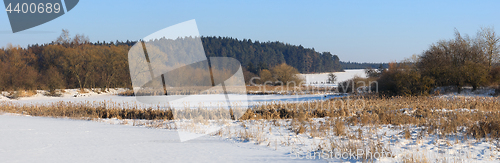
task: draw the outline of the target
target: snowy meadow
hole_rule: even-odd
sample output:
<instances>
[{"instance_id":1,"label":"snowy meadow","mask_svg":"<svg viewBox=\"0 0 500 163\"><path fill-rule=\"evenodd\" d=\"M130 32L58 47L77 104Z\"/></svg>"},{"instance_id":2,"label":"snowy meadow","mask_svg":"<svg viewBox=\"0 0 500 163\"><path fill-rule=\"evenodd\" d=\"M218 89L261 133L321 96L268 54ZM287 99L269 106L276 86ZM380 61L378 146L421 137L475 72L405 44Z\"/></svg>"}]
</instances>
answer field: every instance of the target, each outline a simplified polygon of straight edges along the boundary
<instances>
[{"instance_id":1,"label":"snowy meadow","mask_svg":"<svg viewBox=\"0 0 500 163\"><path fill-rule=\"evenodd\" d=\"M235 161L260 162L264 161L281 162L467 162L498 162L500 158L500 100L485 93L477 97L473 93L423 97L382 97L366 94L346 94L327 90L304 93L288 92L272 93L275 88L270 88L269 94L260 94L256 93L247 95L248 105L242 108L242 115L235 116L231 111L231 119L216 118L222 116L217 104L225 101L214 101L213 95L191 95L192 104L174 103L167 105L142 104L136 101L134 96L117 95L127 89L112 89L108 91L89 90L85 92L78 90L64 90L59 97L47 96L45 91L37 91L26 97L10 98L11 92L4 92L0 100L0 130L5 132L1 137L0 149L2 158L9 158L8 162L24 162L35 161L21 156L26 154L38 156L42 161L63 162L70 160L72 156L84 162L89 161L95 162L122 161L126 162L145 161L159 162L168 160L175 156L184 158L174 160L207 161L220 162ZM337 86L326 84L328 73L323 74L303 74L308 87L320 88ZM183 118L175 118L173 108L185 107L190 111L183 113L211 115L209 119ZM339 81L345 81L355 76L364 77L364 70L349 70L336 73ZM174 134L179 130L208 135L180 143L178 134ZM106 152L118 160L93 160L85 155L93 155L93 151ZM121 156L125 153L133 155L143 154L145 160L133 160L134 156ZM216 130L210 130L205 127L212 125L221 126ZM54 158L60 151L70 156ZM67 150L76 146L82 149L78 151ZM188 157L192 154L202 157ZM98 158L106 156L97 154ZM140 141L137 137L145 138Z\"/></svg>"}]
</instances>

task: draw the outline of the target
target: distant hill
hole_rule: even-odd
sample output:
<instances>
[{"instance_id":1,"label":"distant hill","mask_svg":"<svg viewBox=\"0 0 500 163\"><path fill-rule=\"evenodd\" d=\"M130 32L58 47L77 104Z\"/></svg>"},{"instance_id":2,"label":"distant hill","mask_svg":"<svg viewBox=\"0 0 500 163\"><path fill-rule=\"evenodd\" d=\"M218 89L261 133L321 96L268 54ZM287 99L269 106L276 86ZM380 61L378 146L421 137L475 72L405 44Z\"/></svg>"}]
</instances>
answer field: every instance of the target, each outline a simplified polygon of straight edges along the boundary
<instances>
[{"instance_id":1,"label":"distant hill","mask_svg":"<svg viewBox=\"0 0 500 163\"><path fill-rule=\"evenodd\" d=\"M380 67L381 65L384 68L389 68L388 63L369 63L363 62L365 63L353 62L349 62L351 61L346 62L340 61L340 63L343 69L362 69L371 68L376 69Z\"/></svg>"},{"instance_id":2,"label":"distant hill","mask_svg":"<svg viewBox=\"0 0 500 163\"><path fill-rule=\"evenodd\" d=\"M208 37L201 37L206 55L209 57L232 57L241 62L242 66L251 72L256 73L262 69L268 69L282 63L285 63L293 67L297 68L300 73L338 72L344 70L341 66L339 57L328 52L318 52L313 48L305 48L300 45L293 45L277 41L271 42L265 42L253 41L250 39L239 40L231 37L221 37L212 36ZM132 46L137 42L133 41L122 42L116 41L115 45L123 45ZM108 45L111 43L102 43L98 42L97 45Z\"/></svg>"},{"instance_id":3,"label":"distant hill","mask_svg":"<svg viewBox=\"0 0 500 163\"><path fill-rule=\"evenodd\" d=\"M218 56L231 57L235 58L241 62L243 66L251 72L258 72L258 70L273 67L278 64L285 63L298 69L299 73L311 73L328 72L343 71L341 66L339 57L337 55L333 55L329 52L320 53L310 48L305 48L300 45L296 45L286 44L278 41L272 42L265 42L253 41L250 39L239 40L235 38L227 37L202 37L202 40L207 57Z\"/></svg>"}]
</instances>

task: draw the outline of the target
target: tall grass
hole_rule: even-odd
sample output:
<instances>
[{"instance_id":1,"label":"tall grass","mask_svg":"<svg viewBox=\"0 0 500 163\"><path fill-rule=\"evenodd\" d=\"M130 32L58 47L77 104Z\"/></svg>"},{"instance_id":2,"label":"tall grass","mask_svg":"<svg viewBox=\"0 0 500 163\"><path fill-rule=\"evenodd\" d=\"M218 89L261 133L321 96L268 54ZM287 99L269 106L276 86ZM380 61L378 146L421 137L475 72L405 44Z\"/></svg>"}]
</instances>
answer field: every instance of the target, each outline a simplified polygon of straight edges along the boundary
<instances>
[{"instance_id":1,"label":"tall grass","mask_svg":"<svg viewBox=\"0 0 500 163\"><path fill-rule=\"evenodd\" d=\"M259 105L247 110L242 116L237 115L239 120L257 120L262 119L266 120L285 119L293 120L292 130L298 134L305 133L322 128L331 128L335 130L336 135L344 135L343 126L352 125L371 126L391 124L396 126L407 125L425 127L425 131L430 134L453 135L464 132L475 138L500 138L500 102L498 98L482 97L458 97L450 98L428 97L393 97L389 98L374 96L352 96L320 101L315 101L295 103L287 102L278 102ZM107 118L156 120L154 119L173 120L176 114L172 112L172 109L156 108L151 107L142 109L137 106L132 106L125 108L115 105L110 105L105 102L99 103L81 103L63 102L53 103L49 105L21 105L3 101L0 105L0 111L37 116L80 118ZM191 110L178 111L177 118L194 119L199 116L207 115L208 120L213 119L234 119L235 115L228 111L217 109L210 109L199 108ZM307 123L313 118L324 118L329 117L336 120L328 123L329 127L314 126ZM316 132L311 135L321 135Z\"/></svg>"},{"instance_id":2,"label":"tall grass","mask_svg":"<svg viewBox=\"0 0 500 163\"><path fill-rule=\"evenodd\" d=\"M60 102L54 103L47 105L23 105L15 104L11 102L0 102L0 112L4 112L21 114L34 116L57 117L63 117L80 119L91 118L107 118L130 119L139 119L154 120L158 119L169 120L173 119L172 109L152 108L139 109L137 106L129 108L125 108L117 106L110 105L105 102L96 103L84 102L77 103L71 102Z\"/></svg>"},{"instance_id":3,"label":"tall grass","mask_svg":"<svg viewBox=\"0 0 500 163\"><path fill-rule=\"evenodd\" d=\"M355 97L345 97L322 101L317 101L297 103L291 103L283 102L266 104L254 107L243 115L242 119L254 120L257 119L298 119L305 121L312 118L339 117L344 119L345 123L352 125L367 125L369 126L387 124L396 125L411 125L427 127L428 132L433 133L437 132L446 135L452 135L463 131L476 138L485 138L487 137L500 138L500 102L498 98L486 97L458 97L450 98L428 97L393 97L389 98L373 96L357 96Z\"/></svg>"},{"instance_id":4,"label":"tall grass","mask_svg":"<svg viewBox=\"0 0 500 163\"><path fill-rule=\"evenodd\" d=\"M293 146L301 144L300 135L320 141L310 147L317 151L328 150L336 150L341 152L359 149L368 149L372 151L382 151L391 150L391 142L383 142L381 136L389 137L389 135L382 135L376 134L381 125L401 131L399 138L390 138L390 140L403 139L413 140L418 143L424 136L435 135L439 139L456 138L455 141L463 141L469 139L497 141L500 139L500 103L498 98L482 97L457 97L451 98L429 97L393 97L389 98L374 96L352 96L326 100L295 103L289 102L276 102L255 106L248 110L241 116L234 114L229 110L217 109L199 108L177 112L171 109L157 108L142 108L133 104L125 107L107 102L83 102L79 103L65 102L52 103L48 105L21 105L10 102L0 102L0 112L16 113L35 116L64 117L79 119L113 118L124 119L144 119L139 121L133 120L134 125L158 128L175 129L187 128L196 129L196 126L188 126L195 123L178 124L167 120L182 119L190 119L196 123L219 123L218 119L240 117L238 123L242 127L228 126L218 131L216 135L245 142L253 141L257 144L264 143L271 147L277 148L281 146ZM403 159L402 162L430 162L423 156L415 156ZM266 136L270 134L279 134L278 139ZM202 120L198 119L200 115L207 116ZM292 134L283 133L281 129L288 131ZM360 161L369 162L374 160L370 159Z\"/></svg>"},{"instance_id":5,"label":"tall grass","mask_svg":"<svg viewBox=\"0 0 500 163\"><path fill-rule=\"evenodd\" d=\"M294 95L311 94L337 93L335 87L325 87L303 86L289 86L291 87L285 86L278 86L262 85L257 86L246 86L246 93L256 95L279 94L290 94ZM223 94L224 92L222 89L218 90L205 90L209 87L198 87L200 88L192 87L183 87L181 88L169 88L168 93L170 95L182 95L205 94ZM243 93L244 87L233 86L235 87L226 87L226 92L229 93L239 94ZM161 95L165 92L156 90L151 92L148 92L143 90L137 95ZM118 93L118 95L123 96L134 96L136 95L133 90L127 90L122 92Z\"/></svg>"}]
</instances>

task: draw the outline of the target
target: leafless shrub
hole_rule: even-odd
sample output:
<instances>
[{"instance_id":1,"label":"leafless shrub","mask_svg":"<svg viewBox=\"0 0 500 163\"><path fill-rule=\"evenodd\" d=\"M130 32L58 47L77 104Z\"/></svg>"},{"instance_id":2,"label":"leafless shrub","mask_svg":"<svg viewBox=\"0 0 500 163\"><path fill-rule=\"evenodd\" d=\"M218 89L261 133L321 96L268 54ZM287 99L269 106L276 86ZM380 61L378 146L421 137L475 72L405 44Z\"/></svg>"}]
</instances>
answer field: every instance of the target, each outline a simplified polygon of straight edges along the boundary
<instances>
[{"instance_id":1,"label":"leafless shrub","mask_svg":"<svg viewBox=\"0 0 500 163\"><path fill-rule=\"evenodd\" d=\"M410 139L411 138L411 134L409 129L408 128L404 130L404 138L406 139Z\"/></svg>"},{"instance_id":2,"label":"leafless shrub","mask_svg":"<svg viewBox=\"0 0 500 163\"><path fill-rule=\"evenodd\" d=\"M135 96L135 94L133 90L125 90L127 91L119 92L118 95L121 96Z\"/></svg>"}]
</instances>

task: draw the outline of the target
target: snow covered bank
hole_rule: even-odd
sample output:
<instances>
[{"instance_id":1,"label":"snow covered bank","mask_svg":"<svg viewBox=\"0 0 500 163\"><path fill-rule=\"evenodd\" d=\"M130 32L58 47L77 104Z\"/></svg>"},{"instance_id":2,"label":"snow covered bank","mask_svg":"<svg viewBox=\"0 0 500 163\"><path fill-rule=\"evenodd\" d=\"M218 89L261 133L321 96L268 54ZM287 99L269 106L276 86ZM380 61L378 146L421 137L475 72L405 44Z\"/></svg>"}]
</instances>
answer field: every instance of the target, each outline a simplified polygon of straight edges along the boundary
<instances>
[{"instance_id":1,"label":"snow covered bank","mask_svg":"<svg viewBox=\"0 0 500 163\"><path fill-rule=\"evenodd\" d=\"M209 108L212 107L216 107L225 102L222 94L204 95L192 95L180 100L172 101L168 104L164 103L160 103L156 105L150 105L141 103L137 101L135 96L120 96L116 95L116 90L111 92L98 94L93 92L83 94L76 91L69 90L60 97L44 96L41 92L31 97L22 97L18 99L13 99L5 98L0 99L0 102L9 102L24 105L48 105L59 102L88 103L95 103L104 102L112 106L122 106L124 107L129 106L143 108L160 106L165 107L169 106L177 108L182 108L187 106L192 107L197 107L201 106ZM267 103L283 101L290 102L298 102L318 100L324 100L336 97L342 96L344 95L336 95L314 94L312 95L231 95L235 102L242 101L248 101L249 106L257 105ZM189 104L185 102L189 100Z\"/></svg>"}]
</instances>

